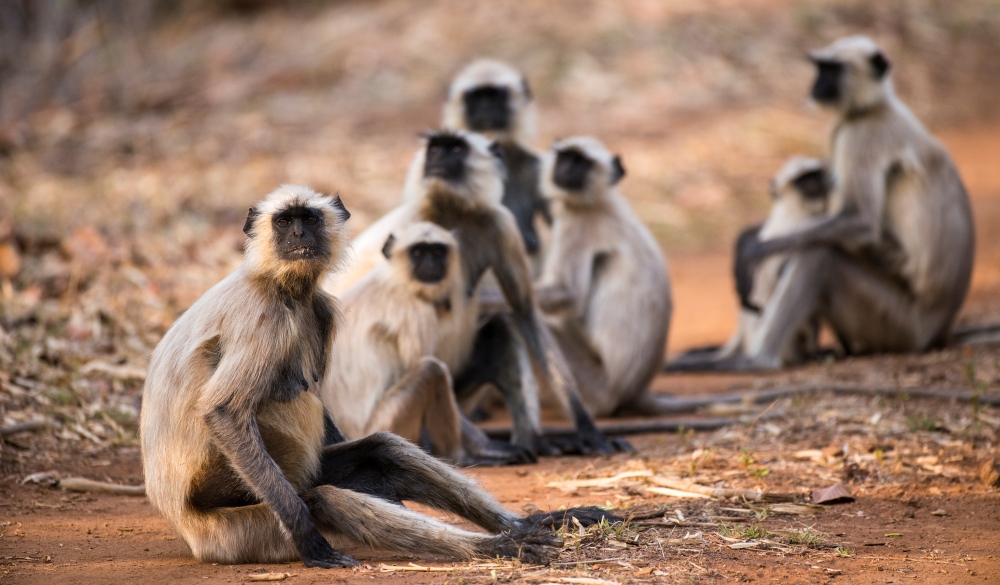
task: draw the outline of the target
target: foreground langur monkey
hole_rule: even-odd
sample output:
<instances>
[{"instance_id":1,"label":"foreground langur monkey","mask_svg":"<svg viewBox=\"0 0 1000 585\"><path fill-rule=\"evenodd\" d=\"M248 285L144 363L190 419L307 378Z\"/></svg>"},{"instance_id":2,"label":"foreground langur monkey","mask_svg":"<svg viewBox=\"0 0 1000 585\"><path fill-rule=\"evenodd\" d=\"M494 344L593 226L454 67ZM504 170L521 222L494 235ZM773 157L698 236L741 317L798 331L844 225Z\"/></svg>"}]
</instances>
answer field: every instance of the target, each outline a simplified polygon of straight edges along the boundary
<instances>
[{"instance_id":1,"label":"foreground langur monkey","mask_svg":"<svg viewBox=\"0 0 1000 585\"><path fill-rule=\"evenodd\" d=\"M744 230L737 239L735 258L740 259L742 247L758 241L764 241L789 234L808 225L812 221L826 214L831 181L821 160L803 157L793 157L786 162L772 181L772 206L765 223ZM782 254L775 254L764 259L751 274L738 265L734 271L738 280L737 285L740 302L739 320L737 330L726 344L711 357L715 359L727 359L737 356L755 354L753 346L762 308L767 305L777 286L786 257ZM817 351L819 325L814 319L804 325L781 357L782 363L789 364L801 362Z\"/></svg>"},{"instance_id":2,"label":"foreground langur monkey","mask_svg":"<svg viewBox=\"0 0 1000 585\"><path fill-rule=\"evenodd\" d=\"M840 115L832 134L829 165L833 184L827 216L789 234L745 246L741 253L745 271L771 254L787 254L788 258L777 287L762 313L753 354L736 368L776 368L807 321L818 316L828 323L848 353L924 350L946 342L951 324L968 291L973 263L974 238L969 199L949 154L895 95L889 75L890 64L876 44L866 37L848 37L810 55L818 70L811 97Z\"/></svg>"},{"instance_id":3,"label":"foreground langur monkey","mask_svg":"<svg viewBox=\"0 0 1000 585\"><path fill-rule=\"evenodd\" d=\"M541 240L535 225L536 217L540 217L546 224L552 224L552 219L546 202L539 192L540 161L529 145L534 138L536 113L529 84L522 74L505 63L487 59L479 59L469 64L456 75L450 86L443 112L443 127L451 129L478 132L496 140L505 153L507 170L502 203L513 213L529 256L534 261L540 261Z\"/></svg>"},{"instance_id":4,"label":"foreground langur monkey","mask_svg":"<svg viewBox=\"0 0 1000 585\"><path fill-rule=\"evenodd\" d=\"M480 313L480 282L489 270L494 276L510 310L487 316L484 322L443 334L434 355L446 363L453 376L457 397L465 410L474 403L484 385L492 384L501 391L513 421L512 443L538 453L579 452L613 452L626 444L612 444L597 429L578 392L575 381L555 341L550 336L535 305L527 256L512 213L500 204L503 191L504 159L500 146L481 135L462 131L439 131L426 134L410 167L401 205L360 234L352 244L356 256L355 269L347 274L346 282L358 282L359 272L375 266L387 237L401 227L416 221L429 221L451 231L458 242L469 311ZM577 434L554 445L542 438L538 381L576 425ZM343 280L331 277L323 286L329 291L344 291Z\"/></svg>"},{"instance_id":5,"label":"foreground langur monkey","mask_svg":"<svg viewBox=\"0 0 1000 585\"><path fill-rule=\"evenodd\" d=\"M341 296L344 319L334 343L321 395L336 424L349 440L361 438L378 431L391 431L416 443L426 431L433 454L462 465L522 463L535 460L526 450L504 442L492 441L460 413L447 364L434 357L443 336L465 335L465 342L447 344L462 354L445 358L456 364L467 360L474 341L477 313L471 310L455 238L443 228L428 222L418 222L402 228L389 237L381 251L387 259Z\"/></svg>"},{"instance_id":6,"label":"foreground langur monkey","mask_svg":"<svg viewBox=\"0 0 1000 585\"><path fill-rule=\"evenodd\" d=\"M672 308L670 283L663 254L649 230L637 219L616 187L625 172L619 157L611 154L600 141L589 137L576 137L556 142L543 160L542 192L551 200L554 219L551 243L535 293L571 366L587 406L596 416L606 416L622 410L651 414L673 411L668 398L650 395L647 387L662 367Z\"/></svg>"},{"instance_id":7,"label":"foreground langur monkey","mask_svg":"<svg viewBox=\"0 0 1000 585\"><path fill-rule=\"evenodd\" d=\"M244 230L249 237L243 266L211 289L175 322L153 353L143 393L140 438L148 499L173 525L200 561L229 563L270 563L300 559L309 567L355 566L359 561L332 546L458 558L511 556L535 563L548 561L559 541L540 527L555 520L552 516L515 517L461 474L397 436L382 432L358 441L346 442L317 397L332 338L341 320L335 301L319 289L319 277L341 261L347 244L343 225L349 215L338 197L323 196L304 187L284 185L250 210ZM458 529L401 507L405 499L453 512L492 532L488 535ZM568 514L589 523L598 520L596 509L569 510Z\"/></svg>"}]
</instances>

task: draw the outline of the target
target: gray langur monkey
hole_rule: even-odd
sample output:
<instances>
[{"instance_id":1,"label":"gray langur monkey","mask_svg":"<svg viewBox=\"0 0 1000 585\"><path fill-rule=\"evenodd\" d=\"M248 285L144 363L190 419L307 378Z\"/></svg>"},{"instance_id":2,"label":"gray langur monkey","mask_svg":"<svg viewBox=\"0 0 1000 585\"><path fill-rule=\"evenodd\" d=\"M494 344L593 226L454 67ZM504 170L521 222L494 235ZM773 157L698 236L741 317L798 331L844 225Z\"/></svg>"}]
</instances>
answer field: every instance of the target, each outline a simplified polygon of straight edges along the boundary
<instances>
[{"instance_id":1,"label":"gray langur monkey","mask_svg":"<svg viewBox=\"0 0 1000 585\"><path fill-rule=\"evenodd\" d=\"M347 243L343 225L349 215L339 198L321 195L301 186L282 186L250 210L244 229L248 236L244 265L208 291L174 323L154 351L143 393L140 439L148 499L172 524L200 561L228 563L274 563L300 559L308 566L326 568L359 564L350 554L334 550L334 546L456 558L511 556L535 563L549 561L559 540L540 529L559 516L519 518L507 511L469 479L404 440L387 432L348 443L325 411L318 394L331 341L342 318L334 300L319 289L320 276L341 262ZM490 535L457 529L400 506L405 499L455 513L490 531ZM598 512L586 508L578 514L591 523Z\"/></svg>"},{"instance_id":2,"label":"gray langur monkey","mask_svg":"<svg viewBox=\"0 0 1000 585\"><path fill-rule=\"evenodd\" d=\"M535 222L537 216L551 226L552 220L546 201L539 192L540 158L529 146L535 135L536 111L531 90L527 80L520 72L505 63L488 59L478 59L469 64L456 75L451 84L443 111L443 128L478 132L496 140L504 152L507 169L502 202L514 215L529 257L536 264L540 264L542 243Z\"/></svg>"},{"instance_id":3,"label":"gray langur monkey","mask_svg":"<svg viewBox=\"0 0 1000 585\"><path fill-rule=\"evenodd\" d=\"M755 353L754 344L761 312L775 291L786 259L784 254L775 254L766 258L750 273L741 264L742 250L748 245L789 234L827 213L828 197L831 185L829 175L821 160L803 157L793 157L787 161L772 180L771 189L772 206L765 222L743 230L737 238L734 257L734 271L740 305L737 329L724 346L688 351L667 365L667 371L712 370L715 363ZM782 356L782 363L786 365L801 362L817 351L819 323L814 319L806 323Z\"/></svg>"},{"instance_id":4,"label":"gray langur monkey","mask_svg":"<svg viewBox=\"0 0 1000 585\"><path fill-rule=\"evenodd\" d=\"M587 406L597 417L628 411L652 414L674 411L668 398L648 394L649 384L662 367L672 309L671 289L664 255L650 232L635 216L616 186L626 173L619 157L611 154L600 141L590 137L575 137L556 142L543 159L542 191L551 202L554 219L551 243L535 293L561 348L570 363Z\"/></svg>"},{"instance_id":5,"label":"gray langur monkey","mask_svg":"<svg viewBox=\"0 0 1000 585\"><path fill-rule=\"evenodd\" d=\"M403 204L367 229L353 241L357 267L345 282L356 282L362 272L376 265L384 242L393 231L414 221L429 221L453 232L458 244L470 310L479 314L481 281L488 272L494 276L510 310L487 316L471 329L443 334L435 356L444 361L452 374L459 403L466 409L477 400L481 388L491 383L501 391L513 421L512 444L545 454L564 452L614 452L626 444L612 444L597 429L578 392L575 381L555 341L548 332L535 305L527 256L513 214L499 203L503 194L504 156L498 145L482 135L463 131L439 131L426 134L408 172ZM539 382L545 391L554 396L577 429L577 433L555 445L541 436ZM328 279L325 288L329 291L344 290L341 279Z\"/></svg>"},{"instance_id":6,"label":"gray langur monkey","mask_svg":"<svg viewBox=\"0 0 1000 585\"><path fill-rule=\"evenodd\" d=\"M471 310L456 240L447 230L428 222L417 222L401 228L388 238L381 253L387 258L341 296L344 319L333 347L321 395L335 422L348 439L358 439L379 431L390 431L416 443L426 431L433 454L461 465L524 463L535 461L528 451L504 442L491 441L459 411L448 366L435 356L444 337L465 334L465 342L449 344L463 354L447 357L452 363L465 361L472 349L478 314Z\"/></svg>"},{"instance_id":7,"label":"gray langur monkey","mask_svg":"<svg viewBox=\"0 0 1000 585\"><path fill-rule=\"evenodd\" d=\"M753 271L756 264L774 253L788 256L777 287L761 314L754 353L732 365L738 369L777 368L803 325L816 316L828 323L848 353L922 351L946 342L953 319L968 293L973 262L974 237L969 198L954 164L945 149L895 95L889 73L890 63L872 39L858 36L841 39L809 56L818 69L811 93L814 101L839 113L830 144L829 165L833 183L827 214L786 235L750 243L740 251L744 270Z\"/></svg>"}]
</instances>

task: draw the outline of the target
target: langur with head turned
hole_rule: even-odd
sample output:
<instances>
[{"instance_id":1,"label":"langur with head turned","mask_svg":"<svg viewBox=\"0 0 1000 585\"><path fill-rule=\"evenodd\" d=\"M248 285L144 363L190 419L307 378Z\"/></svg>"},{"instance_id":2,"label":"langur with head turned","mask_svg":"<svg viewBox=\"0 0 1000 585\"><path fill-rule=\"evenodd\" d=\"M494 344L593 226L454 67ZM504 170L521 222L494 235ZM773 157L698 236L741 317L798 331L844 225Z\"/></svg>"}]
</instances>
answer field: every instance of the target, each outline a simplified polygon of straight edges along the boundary
<instances>
[{"instance_id":1,"label":"langur with head turned","mask_svg":"<svg viewBox=\"0 0 1000 585\"><path fill-rule=\"evenodd\" d=\"M533 98L528 82L522 74L505 63L488 59L479 59L469 64L457 74L451 83L443 113L443 127L456 130L465 130L484 134L497 141L505 155L507 171L502 202L514 215L529 257L535 265L540 263L542 244L535 218L539 218L551 225L552 219L546 202L539 192L540 161L529 145L534 140L536 113Z\"/></svg>"},{"instance_id":2,"label":"langur with head turned","mask_svg":"<svg viewBox=\"0 0 1000 585\"><path fill-rule=\"evenodd\" d=\"M471 352L478 314L471 310L455 238L443 228L428 222L417 222L401 228L387 239L382 251L386 259L340 297L345 317L332 351L321 395L336 424L348 439L358 439L379 431L390 431L417 443L426 432L432 453L460 465L495 465L535 461L528 451L504 442L490 441L458 408L448 366L435 356L444 337L463 334L466 341L449 343L447 349L459 350L460 354L445 357L451 363L463 363Z\"/></svg>"},{"instance_id":3,"label":"langur with head turned","mask_svg":"<svg viewBox=\"0 0 1000 585\"><path fill-rule=\"evenodd\" d=\"M757 349L753 347L761 313L776 289L786 258L782 253L769 256L751 272L741 264L742 250L747 246L791 233L826 215L831 181L821 160L802 157L794 157L788 160L773 179L771 188L772 204L770 212L764 223L747 228L738 236L735 248L734 274L737 280L736 287L740 303L737 330L723 347L693 350L682 355L666 366L668 371L713 370L719 361L724 367L731 360L753 354ZM817 352L819 324L815 318L804 325L793 342L788 345L782 359L783 364L799 363Z\"/></svg>"},{"instance_id":4,"label":"langur with head turned","mask_svg":"<svg viewBox=\"0 0 1000 585\"><path fill-rule=\"evenodd\" d=\"M752 273L756 264L777 253L787 258L777 285L761 314L751 353L731 366L742 369L780 368L803 327L817 316L829 325L848 353L923 351L946 342L951 324L968 291L973 263L974 237L969 199L950 155L894 94L889 62L879 47L868 37L848 37L810 54L818 73L812 89L812 98L839 115L830 141L829 166L832 182L827 215L787 234L743 246L737 264Z\"/></svg>"},{"instance_id":5,"label":"langur with head turned","mask_svg":"<svg viewBox=\"0 0 1000 585\"><path fill-rule=\"evenodd\" d=\"M598 417L625 411L649 414L674 411L661 405L670 399L648 394L650 382L662 367L672 309L671 288L664 256L649 230L636 218L617 188L625 173L620 157L611 154L600 141L589 137L575 137L557 142L544 158L542 191L551 202L554 220L551 243L536 292L550 326L572 368L587 406Z\"/></svg>"},{"instance_id":6,"label":"langur with head turned","mask_svg":"<svg viewBox=\"0 0 1000 585\"><path fill-rule=\"evenodd\" d=\"M508 512L470 480L403 439L389 433L379 433L347 443L318 398L331 342L343 318L334 300L319 288L320 277L342 261L347 243L343 225L349 215L338 197L323 196L304 187L284 185L250 210L244 229L248 236L244 265L208 291L173 324L153 353L144 391L139 434L148 498L181 535L199 561L226 563L274 563L300 560L310 567L352 566L359 563L346 549L446 556L457 559L503 556L544 564L556 552L557 538L541 528L569 515L593 522L598 511L588 509L522 518ZM402 507L404 499L461 515L490 533L465 531Z\"/></svg>"},{"instance_id":7,"label":"langur with head turned","mask_svg":"<svg viewBox=\"0 0 1000 585\"><path fill-rule=\"evenodd\" d=\"M488 316L468 329L442 334L435 356L444 361L452 374L459 403L467 410L477 399L483 386L494 385L502 394L512 418L512 443L540 454L556 454L560 452L613 452L619 448L598 431L577 390L575 381L557 345L544 326L534 300L528 257L513 214L500 204L505 170L503 149L482 135L461 131L439 131L426 134L409 170L403 197L404 203L361 234L353 243L359 269L346 280L356 283L359 271L375 266L386 238L397 229L416 221L429 221L451 231L457 241L470 311L480 313L480 285L485 274L492 273L510 310ZM556 445L541 437L539 383L544 391L553 396L579 432ZM326 290L344 290L338 279L327 280Z\"/></svg>"}]
</instances>

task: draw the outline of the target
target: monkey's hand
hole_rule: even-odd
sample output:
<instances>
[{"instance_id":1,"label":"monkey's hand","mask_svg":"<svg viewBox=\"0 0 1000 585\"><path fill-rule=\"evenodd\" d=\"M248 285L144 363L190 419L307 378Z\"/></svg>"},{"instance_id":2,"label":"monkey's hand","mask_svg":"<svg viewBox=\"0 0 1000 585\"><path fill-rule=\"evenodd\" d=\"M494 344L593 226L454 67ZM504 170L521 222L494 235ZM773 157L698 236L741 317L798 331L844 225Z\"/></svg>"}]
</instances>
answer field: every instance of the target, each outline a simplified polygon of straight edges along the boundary
<instances>
[{"instance_id":1,"label":"monkey's hand","mask_svg":"<svg viewBox=\"0 0 1000 585\"><path fill-rule=\"evenodd\" d=\"M554 532L533 527L520 527L508 532L499 534L484 542L477 548L477 552L482 555L491 558L501 557L518 559L524 563L542 565L547 565L558 556L562 541Z\"/></svg>"},{"instance_id":2,"label":"monkey's hand","mask_svg":"<svg viewBox=\"0 0 1000 585\"><path fill-rule=\"evenodd\" d=\"M547 441L564 455L574 455L613 454L621 452L635 452L635 448L626 440L622 438L610 439L595 428L590 430L581 429L575 436L564 436L546 437Z\"/></svg>"},{"instance_id":3,"label":"monkey's hand","mask_svg":"<svg viewBox=\"0 0 1000 585\"><path fill-rule=\"evenodd\" d=\"M585 507L577 507L546 513L542 512L529 515L519 520L518 525L535 530L545 528L556 530L562 526L571 524L574 519L581 525L585 527L605 521L609 523L622 522L622 518L608 511L596 506L589 506Z\"/></svg>"},{"instance_id":4,"label":"monkey's hand","mask_svg":"<svg viewBox=\"0 0 1000 585\"><path fill-rule=\"evenodd\" d=\"M327 540L317 531L313 531L312 535L297 544L298 551L303 562L308 567L330 568L359 566L360 562L351 555L337 551L331 547Z\"/></svg>"}]
</instances>

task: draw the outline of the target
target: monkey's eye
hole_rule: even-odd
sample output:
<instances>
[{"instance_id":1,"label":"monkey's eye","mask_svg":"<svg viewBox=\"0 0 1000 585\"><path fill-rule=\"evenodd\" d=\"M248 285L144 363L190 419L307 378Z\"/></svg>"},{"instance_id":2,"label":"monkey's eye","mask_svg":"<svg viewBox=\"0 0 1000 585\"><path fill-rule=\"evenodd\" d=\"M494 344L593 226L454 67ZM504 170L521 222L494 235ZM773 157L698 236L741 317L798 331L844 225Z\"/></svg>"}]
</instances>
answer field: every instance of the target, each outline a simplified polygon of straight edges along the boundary
<instances>
[{"instance_id":1,"label":"monkey's eye","mask_svg":"<svg viewBox=\"0 0 1000 585\"><path fill-rule=\"evenodd\" d=\"M421 258L423 255L423 250L419 249L420 248L416 248L412 250L411 251L411 256L415 258Z\"/></svg>"},{"instance_id":2,"label":"monkey's eye","mask_svg":"<svg viewBox=\"0 0 1000 585\"><path fill-rule=\"evenodd\" d=\"M442 248L435 248L433 251L433 256L436 258L441 258L445 256L446 250Z\"/></svg>"},{"instance_id":3,"label":"monkey's eye","mask_svg":"<svg viewBox=\"0 0 1000 585\"><path fill-rule=\"evenodd\" d=\"M310 225L314 225L318 223L319 219L316 215L309 215L305 220L306 223Z\"/></svg>"},{"instance_id":4,"label":"monkey's eye","mask_svg":"<svg viewBox=\"0 0 1000 585\"><path fill-rule=\"evenodd\" d=\"M442 149L440 146L432 146L428 148L428 153L431 154L435 155L439 155Z\"/></svg>"},{"instance_id":5,"label":"monkey's eye","mask_svg":"<svg viewBox=\"0 0 1000 585\"><path fill-rule=\"evenodd\" d=\"M462 147L458 145L454 145L456 146L452 146L451 151L454 154L458 154L462 151Z\"/></svg>"},{"instance_id":6,"label":"monkey's eye","mask_svg":"<svg viewBox=\"0 0 1000 585\"><path fill-rule=\"evenodd\" d=\"M286 228L290 225L290 221L286 218L279 218L276 222L277 225L282 228Z\"/></svg>"}]
</instances>

